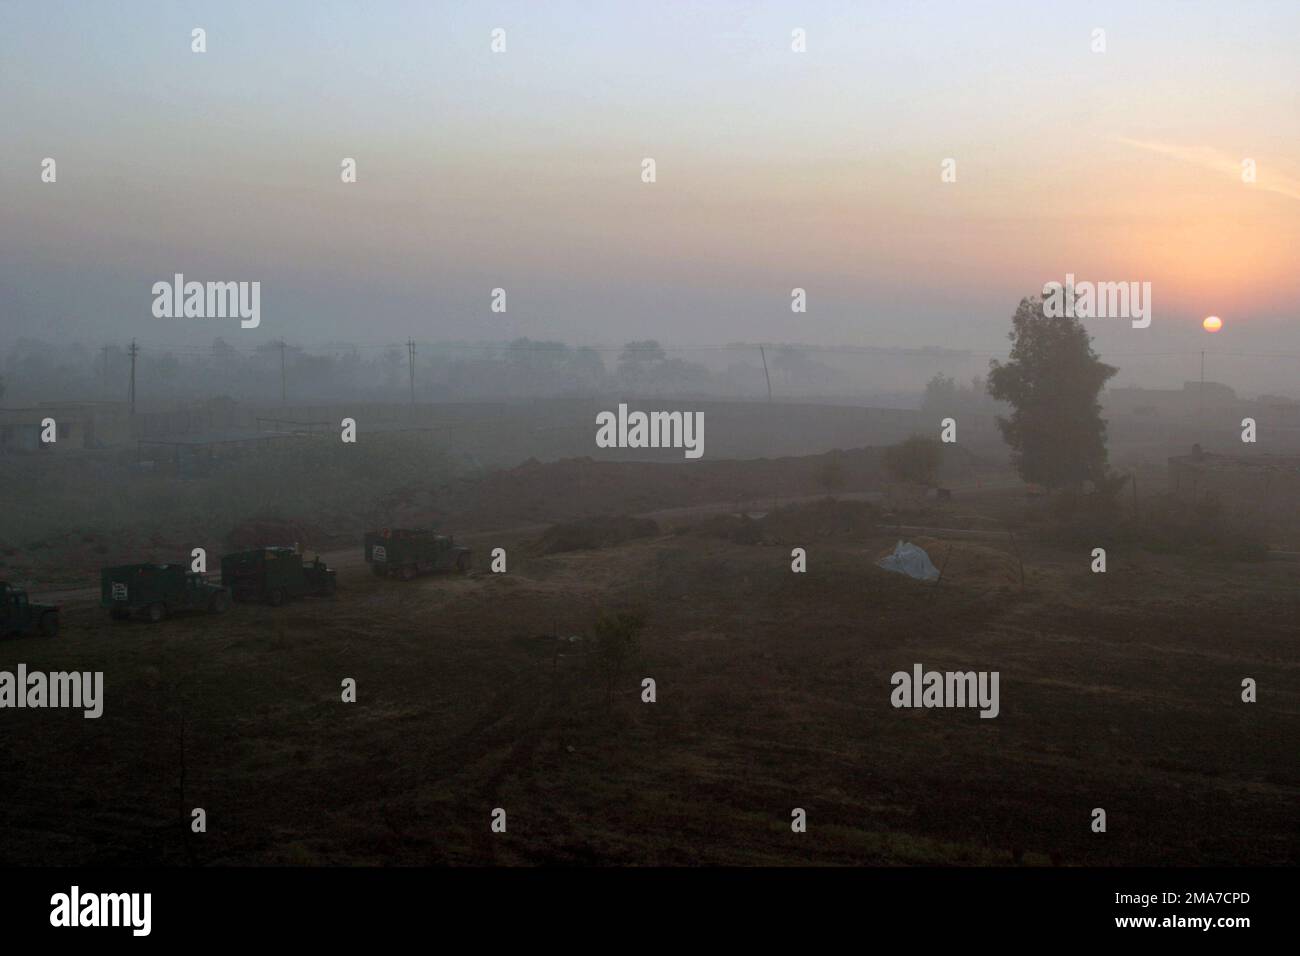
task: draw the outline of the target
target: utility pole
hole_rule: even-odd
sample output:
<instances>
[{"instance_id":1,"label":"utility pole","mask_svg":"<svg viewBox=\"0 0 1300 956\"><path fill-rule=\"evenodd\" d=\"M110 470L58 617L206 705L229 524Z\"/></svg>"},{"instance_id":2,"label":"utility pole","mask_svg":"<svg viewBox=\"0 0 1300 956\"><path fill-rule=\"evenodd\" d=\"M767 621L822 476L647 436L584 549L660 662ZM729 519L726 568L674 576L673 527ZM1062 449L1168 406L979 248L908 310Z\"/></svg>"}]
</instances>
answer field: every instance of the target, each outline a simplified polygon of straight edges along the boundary
<instances>
[{"instance_id":1,"label":"utility pole","mask_svg":"<svg viewBox=\"0 0 1300 956\"><path fill-rule=\"evenodd\" d=\"M135 411L135 403L136 389L135 385L136 375L136 359L139 349L134 338L129 348L130 364L130 373L128 398L130 415L134 417Z\"/></svg>"},{"instance_id":2,"label":"utility pole","mask_svg":"<svg viewBox=\"0 0 1300 956\"><path fill-rule=\"evenodd\" d=\"M414 380L415 366L415 344L413 339L408 339L409 376L410 388L410 402L413 409L415 402Z\"/></svg>"},{"instance_id":3,"label":"utility pole","mask_svg":"<svg viewBox=\"0 0 1300 956\"><path fill-rule=\"evenodd\" d=\"M1201 350L1200 354L1201 358L1198 415L1198 424L1201 430L1202 438L1204 435L1204 396L1205 372L1205 350Z\"/></svg>"},{"instance_id":4,"label":"utility pole","mask_svg":"<svg viewBox=\"0 0 1300 956\"><path fill-rule=\"evenodd\" d=\"M767 387L769 404L772 400L772 392L769 372L765 355L765 347L760 345L760 354L761 354Z\"/></svg>"},{"instance_id":5,"label":"utility pole","mask_svg":"<svg viewBox=\"0 0 1300 956\"><path fill-rule=\"evenodd\" d=\"M286 377L285 350L286 344L283 338L279 342L281 365L281 402L283 406L286 401Z\"/></svg>"},{"instance_id":6,"label":"utility pole","mask_svg":"<svg viewBox=\"0 0 1300 956\"><path fill-rule=\"evenodd\" d=\"M102 371L101 369L102 380L101 395L106 398L110 397L108 363L108 357L109 347L104 345L101 349L102 359Z\"/></svg>"}]
</instances>

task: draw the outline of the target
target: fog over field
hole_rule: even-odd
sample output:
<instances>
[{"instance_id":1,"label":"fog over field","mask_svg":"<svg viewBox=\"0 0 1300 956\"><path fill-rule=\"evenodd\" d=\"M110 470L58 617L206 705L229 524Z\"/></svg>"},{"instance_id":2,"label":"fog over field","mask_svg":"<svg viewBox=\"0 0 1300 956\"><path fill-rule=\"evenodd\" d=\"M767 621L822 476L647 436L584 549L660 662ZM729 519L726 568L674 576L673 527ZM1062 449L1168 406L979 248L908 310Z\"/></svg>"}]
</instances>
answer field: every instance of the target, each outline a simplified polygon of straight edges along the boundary
<instances>
[{"instance_id":1,"label":"fog over field","mask_svg":"<svg viewBox=\"0 0 1300 956\"><path fill-rule=\"evenodd\" d=\"M143 928L142 901L157 893L158 936L188 942L201 914L245 925L405 927L446 911L468 926L580 924L594 912L676 914L717 887L603 884L599 868L753 868L742 914L704 914L727 927L799 900L901 926L1092 927L1131 918L1259 921L1249 896L1298 862L1300 667L1300 110L1296 3L682 3L0 2L0 880L6 926ZM855 866L852 901L791 869ZM459 867L539 867L547 884L504 884ZM501 904L484 918L461 893ZM359 886L354 868L392 868Z\"/></svg>"}]
</instances>

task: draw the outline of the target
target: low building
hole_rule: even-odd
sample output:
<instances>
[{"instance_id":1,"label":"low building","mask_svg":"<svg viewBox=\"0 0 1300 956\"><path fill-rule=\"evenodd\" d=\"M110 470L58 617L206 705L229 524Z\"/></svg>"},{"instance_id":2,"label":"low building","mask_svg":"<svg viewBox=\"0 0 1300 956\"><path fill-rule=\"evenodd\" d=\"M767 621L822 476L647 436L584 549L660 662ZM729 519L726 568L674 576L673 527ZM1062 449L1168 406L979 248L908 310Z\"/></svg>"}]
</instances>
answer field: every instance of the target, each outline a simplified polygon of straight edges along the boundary
<instances>
[{"instance_id":1,"label":"low building","mask_svg":"<svg viewBox=\"0 0 1300 956\"><path fill-rule=\"evenodd\" d=\"M1222 409L1235 409L1242 403L1232 388L1222 383L1190 381L1184 383L1181 389L1151 389L1135 387L1111 387L1103 395L1102 402L1107 413L1140 416L1171 417L1178 418L1198 415Z\"/></svg>"},{"instance_id":2,"label":"low building","mask_svg":"<svg viewBox=\"0 0 1300 956\"><path fill-rule=\"evenodd\" d=\"M0 409L0 453L54 453L79 449L95 449L126 442L130 436L130 424L126 407L123 403L67 402L49 402L26 407ZM53 433L56 439L52 442L43 441L49 420L54 423Z\"/></svg>"}]
</instances>

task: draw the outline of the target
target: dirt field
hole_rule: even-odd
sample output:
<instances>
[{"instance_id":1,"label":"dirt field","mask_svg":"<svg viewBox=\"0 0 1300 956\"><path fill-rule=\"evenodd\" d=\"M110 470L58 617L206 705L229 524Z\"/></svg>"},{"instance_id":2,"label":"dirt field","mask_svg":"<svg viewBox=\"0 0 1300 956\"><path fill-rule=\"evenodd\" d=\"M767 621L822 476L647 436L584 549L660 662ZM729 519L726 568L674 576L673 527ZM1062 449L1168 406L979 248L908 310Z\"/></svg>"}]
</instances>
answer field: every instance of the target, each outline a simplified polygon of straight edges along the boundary
<instances>
[{"instance_id":1,"label":"dirt field","mask_svg":"<svg viewBox=\"0 0 1300 956\"><path fill-rule=\"evenodd\" d=\"M661 523L662 534L607 548L539 556L527 534L476 537L479 569L470 578L374 579L355 560L341 567L339 596L276 608L238 606L226 615L120 625L84 597L66 607L61 637L11 639L0 644L0 669L104 670L106 713L96 721L68 711L8 710L0 750L0 863L256 864L589 863L612 864L1213 864L1298 862L1297 565L1274 561L1219 567L1205 560L1112 550L1107 574L1090 574L1087 554L1020 542L1026 580L1009 548L995 537L973 541L930 535L933 558L948 565L938 587L873 568L898 535L839 526L813 507L805 530L792 518L779 523L779 543L744 544L695 530L706 518L692 514ZM934 670L999 670L1001 716L985 721L973 710L891 708L889 675L917 663ZM647 614L639 661L625 673L609 709L581 642L557 641L555 635L589 637L599 611L626 608ZM507 547L508 573L486 574L486 549ZM189 808L205 808L209 832L189 835ZM808 548L808 573L790 572L790 547ZM980 501L956 500L943 518L950 527ZM1240 702L1241 678L1258 680L1259 703ZM1108 833L1089 831L1091 808L1107 809ZM808 833L791 833L793 807L807 809ZM658 702L641 703L640 680L655 678ZM489 832L493 808L507 810L507 833ZM340 681L355 678L359 701L341 703Z\"/></svg>"},{"instance_id":2,"label":"dirt field","mask_svg":"<svg viewBox=\"0 0 1300 956\"><path fill-rule=\"evenodd\" d=\"M252 454L205 478L189 480L132 471L114 453L0 460L0 493L23 503L0 528L0 577L38 594L97 583L100 567L126 563L181 561L197 546L211 554L266 543L292 544L323 551L351 550L364 532L382 527L436 526L461 532L522 528L594 514L711 507L766 508L781 500L825 494L879 492L884 482L879 448L859 448L801 457L687 462L596 461L585 457L542 463L531 459L511 468L472 474L455 474L441 448L423 436L394 435L357 456L340 444L313 444ZM939 477L947 484L974 484L999 474L988 463L955 446L946 450Z\"/></svg>"}]
</instances>

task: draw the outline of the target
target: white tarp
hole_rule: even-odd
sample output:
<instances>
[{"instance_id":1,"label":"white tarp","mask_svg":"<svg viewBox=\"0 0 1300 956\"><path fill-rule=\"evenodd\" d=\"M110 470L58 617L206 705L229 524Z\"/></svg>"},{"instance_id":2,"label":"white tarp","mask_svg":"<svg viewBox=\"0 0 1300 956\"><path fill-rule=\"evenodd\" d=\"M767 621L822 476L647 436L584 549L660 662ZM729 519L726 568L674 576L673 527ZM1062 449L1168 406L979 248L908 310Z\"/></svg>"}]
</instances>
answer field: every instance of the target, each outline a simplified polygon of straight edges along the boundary
<instances>
[{"instance_id":1,"label":"white tarp","mask_svg":"<svg viewBox=\"0 0 1300 956\"><path fill-rule=\"evenodd\" d=\"M908 542L899 540L893 553L882 558L877 562L878 566L887 570L906 574L913 578L926 581L938 580L940 571L934 566L925 550Z\"/></svg>"}]
</instances>

